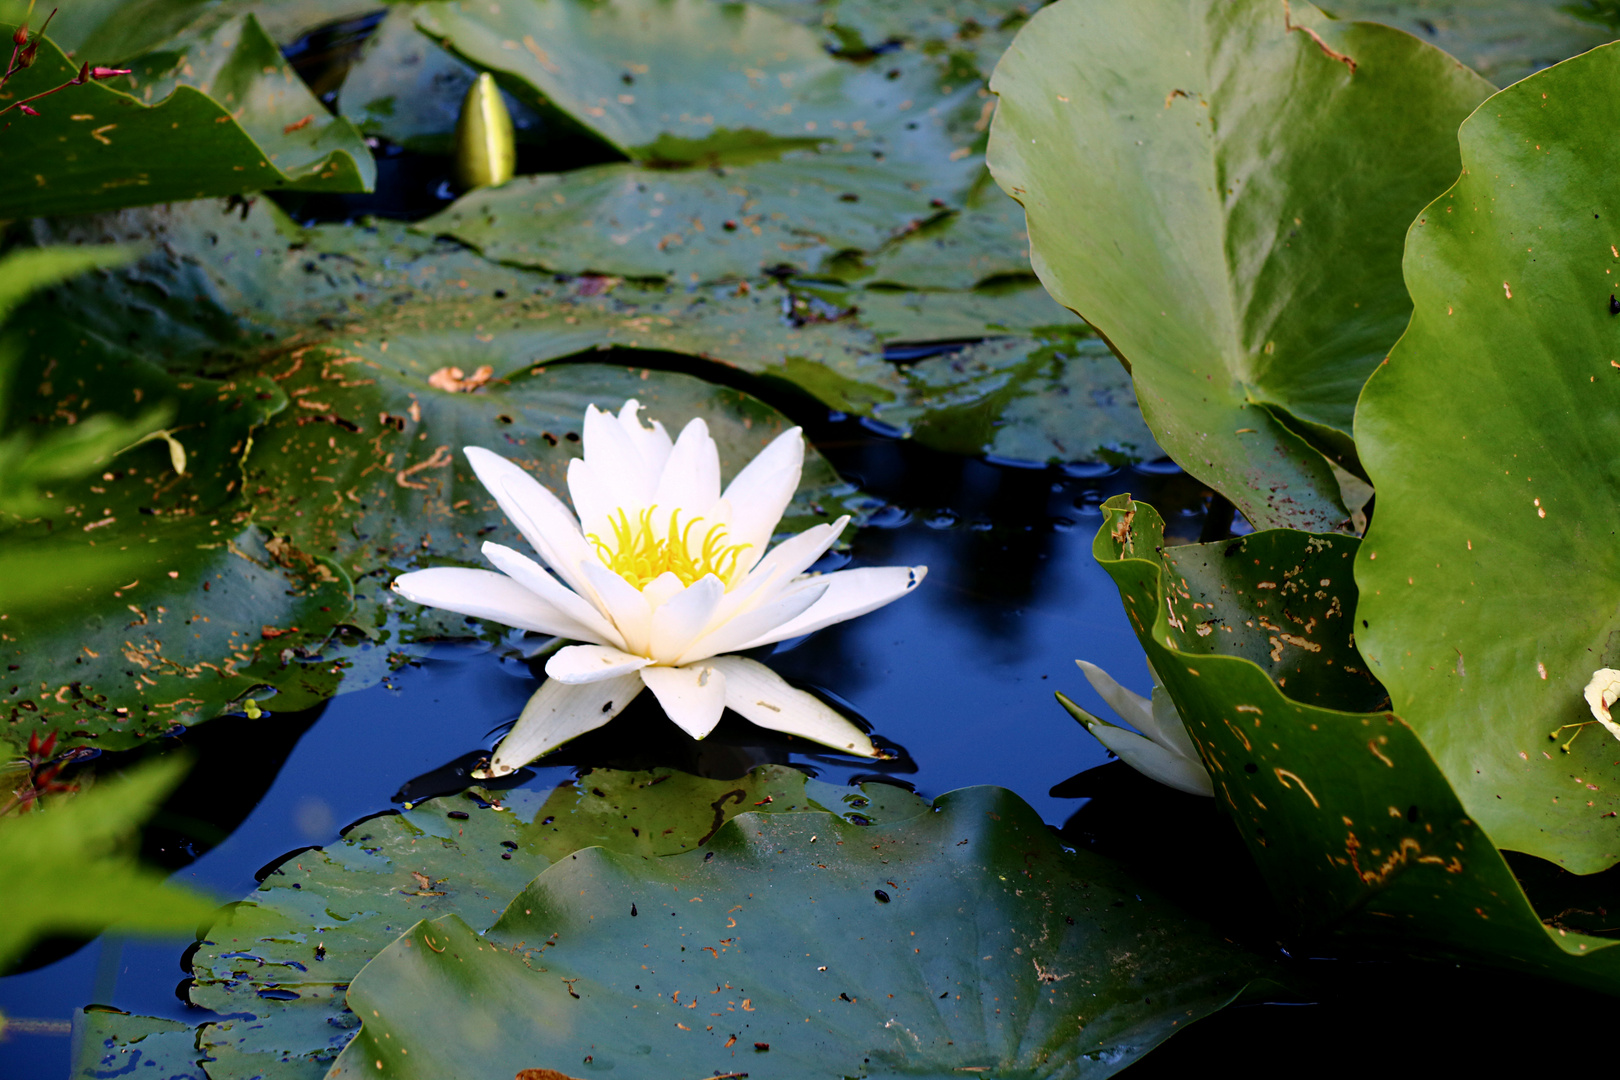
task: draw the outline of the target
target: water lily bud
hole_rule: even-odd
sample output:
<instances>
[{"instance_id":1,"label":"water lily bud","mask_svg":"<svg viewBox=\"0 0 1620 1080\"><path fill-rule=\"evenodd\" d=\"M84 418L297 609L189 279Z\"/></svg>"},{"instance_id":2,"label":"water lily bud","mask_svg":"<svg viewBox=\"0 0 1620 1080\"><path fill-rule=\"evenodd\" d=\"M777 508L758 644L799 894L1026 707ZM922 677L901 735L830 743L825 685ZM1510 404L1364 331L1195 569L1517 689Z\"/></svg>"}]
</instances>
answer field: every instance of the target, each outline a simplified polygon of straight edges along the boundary
<instances>
[{"instance_id":1,"label":"water lily bud","mask_svg":"<svg viewBox=\"0 0 1620 1080\"><path fill-rule=\"evenodd\" d=\"M513 122L492 75L483 72L477 77L464 98L455 133L454 179L461 190L500 185L513 177L515 170L515 134Z\"/></svg>"}]
</instances>

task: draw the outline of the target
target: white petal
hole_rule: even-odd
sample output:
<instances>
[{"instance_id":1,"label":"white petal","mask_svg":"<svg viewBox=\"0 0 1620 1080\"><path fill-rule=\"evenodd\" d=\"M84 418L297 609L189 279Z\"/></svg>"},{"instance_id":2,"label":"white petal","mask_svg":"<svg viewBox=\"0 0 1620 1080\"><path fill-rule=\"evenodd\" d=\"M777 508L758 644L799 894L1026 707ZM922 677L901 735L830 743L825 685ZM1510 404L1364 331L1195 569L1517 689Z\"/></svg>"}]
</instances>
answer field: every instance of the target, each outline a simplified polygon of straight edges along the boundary
<instances>
[{"instance_id":1,"label":"white petal","mask_svg":"<svg viewBox=\"0 0 1620 1080\"><path fill-rule=\"evenodd\" d=\"M1152 712L1158 733L1156 737L1150 732L1143 732L1162 745L1181 756L1195 759L1199 757L1197 749L1187 732L1184 723L1169 694L1162 686L1155 685L1152 697Z\"/></svg>"},{"instance_id":2,"label":"white petal","mask_svg":"<svg viewBox=\"0 0 1620 1080\"><path fill-rule=\"evenodd\" d=\"M832 546L850 519L847 515L830 524L817 525L777 545L727 596L716 616L717 620L728 620L777 597L796 577L804 572Z\"/></svg>"},{"instance_id":3,"label":"white petal","mask_svg":"<svg viewBox=\"0 0 1620 1080\"><path fill-rule=\"evenodd\" d=\"M690 521L693 515L707 515L719 497L719 460L717 447L702 418L694 418L683 429L664 468L650 501L658 506L665 521L670 512L678 508L684 510L683 518Z\"/></svg>"},{"instance_id":4,"label":"white petal","mask_svg":"<svg viewBox=\"0 0 1620 1080\"><path fill-rule=\"evenodd\" d=\"M744 644L766 635L769 631L796 618L822 597L828 585L812 582L810 586L747 611L719 625L692 643L676 661L683 664L707 657L740 650Z\"/></svg>"},{"instance_id":5,"label":"white petal","mask_svg":"<svg viewBox=\"0 0 1620 1080\"><path fill-rule=\"evenodd\" d=\"M684 590L685 586L677 575L670 571L666 571L642 588L642 594L651 609L655 611L663 604Z\"/></svg>"},{"instance_id":6,"label":"white petal","mask_svg":"<svg viewBox=\"0 0 1620 1080\"><path fill-rule=\"evenodd\" d=\"M655 486L659 473L649 469L635 441L616 415L598 410L593 405L587 407L583 428L583 459L597 483L596 496L615 506L637 508L647 505ZM573 481L573 469L570 465L570 491L582 521L586 521L586 512L578 503L579 492Z\"/></svg>"},{"instance_id":7,"label":"white petal","mask_svg":"<svg viewBox=\"0 0 1620 1080\"><path fill-rule=\"evenodd\" d=\"M481 552L500 570L539 598L551 604L572 623L573 629L560 635L576 640L622 648L624 643L616 628L589 602L568 589L554 578L541 566L520 553L495 543L484 542Z\"/></svg>"},{"instance_id":8,"label":"white petal","mask_svg":"<svg viewBox=\"0 0 1620 1080\"><path fill-rule=\"evenodd\" d=\"M1095 691L1126 722L1151 739L1159 740L1160 736L1160 727L1153 714L1152 703L1150 699L1125 688L1099 667L1086 661L1076 660L1077 664Z\"/></svg>"},{"instance_id":9,"label":"white petal","mask_svg":"<svg viewBox=\"0 0 1620 1080\"><path fill-rule=\"evenodd\" d=\"M927 567L879 567L840 571L814 578L808 582L824 582L829 586L821 599L797 618L758 637L741 647L745 649L793 638L872 611L897 599L914 589L925 578Z\"/></svg>"},{"instance_id":10,"label":"white petal","mask_svg":"<svg viewBox=\"0 0 1620 1080\"><path fill-rule=\"evenodd\" d=\"M741 562L744 567L750 567L762 558L775 530L799 485L804 457L804 441L801 430L795 427L778 436L737 474L726 488L722 496L732 507L730 541L752 545L742 554Z\"/></svg>"},{"instance_id":11,"label":"white petal","mask_svg":"<svg viewBox=\"0 0 1620 1080\"><path fill-rule=\"evenodd\" d=\"M673 663L710 625L711 618L724 595L724 586L720 579L711 574L700 578L652 612L649 655L662 663Z\"/></svg>"},{"instance_id":12,"label":"white petal","mask_svg":"<svg viewBox=\"0 0 1620 1080\"><path fill-rule=\"evenodd\" d=\"M391 587L402 596L416 603L496 622L516 628L565 637L574 637L583 628L566 613L506 575L483 569L440 567L406 573L395 579Z\"/></svg>"},{"instance_id":13,"label":"white petal","mask_svg":"<svg viewBox=\"0 0 1620 1080\"><path fill-rule=\"evenodd\" d=\"M1616 737L1620 739L1620 724L1613 719L1610 708L1620 696L1620 671L1608 668L1596 670L1584 691L1584 696L1594 718Z\"/></svg>"},{"instance_id":14,"label":"white petal","mask_svg":"<svg viewBox=\"0 0 1620 1080\"><path fill-rule=\"evenodd\" d=\"M580 531L579 524L572 513L552 492L515 464L489 451L476 447L466 447L464 451L479 480L496 500L501 509L545 562L557 571L567 585L582 595L591 596L575 568L583 557L595 557Z\"/></svg>"},{"instance_id":15,"label":"white petal","mask_svg":"<svg viewBox=\"0 0 1620 1080\"><path fill-rule=\"evenodd\" d=\"M615 678L582 685L571 685L550 679L530 698L515 726L495 749L487 776L496 777L508 774L568 741L605 724L625 708L645 687L639 674L632 673Z\"/></svg>"},{"instance_id":16,"label":"white petal","mask_svg":"<svg viewBox=\"0 0 1620 1080\"><path fill-rule=\"evenodd\" d=\"M641 504L623 504L585 460L576 458L569 461L567 479L570 496L579 519L582 533L587 539L593 535L610 544L613 540L613 524L619 521L620 510L624 511L626 520L631 527L635 526Z\"/></svg>"},{"instance_id":17,"label":"white petal","mask_svg":"<svg viewBox=\"0 0 1620 1080\"><path fill-rule=\"evenodd\" d=\"M567 646L551 656L546 665L546 672L551 679L568 684L583 684L621 676L637 671L651 663L649 659L604 646L594 645Z\"/></svg>"},{"instance_id":18,"label":"white petal","mask_svg":"<svg viewBox=\"0 0 1620 1080\"><path fill-rule=\"evenodd\" d=\"M671 720L694 739L701 739L707 736L720 720L726 703L726 678L720 670L706 662L680 668L657 666L642 669L641 677L657 698Z\"/></svg>"},{"instance_id":19,"label":"white petal","mask_svg":"<svg viewBox=\"0 0 1620 1080\"><path fill-rule=\"evenodd\" d=\"M724 675L726 682L726 705L756 725L800 736L818 743L865 757L878 757L870 738L849 720L813 696L790 686L768 667L743 657L723 656L706 662Z\"/></svg>"},{"instance_id":20,"label":"white petal","mask_svg":"<svg viewBox=\"0 0 1620 1080\"><path fill-rule=\"evenodd\" d=\"M592 589L601 608L618 630L625 642L627 651L642 655L647 654L650 637L652 610L643 594L619 575L606 567L594 558L580 564L580 570Z\"/></svg>"},{"instance_id":21,"label":"white petal","mask_svg":"<svg viewBox=\"0 0 1620 1080\"><path fill-rule=\"evenodd\" d=\"M1213 796L1212 780L1201 761L1177 755L1152 741L1120 727L1098 720L1095 724L1087 725L1087 730L1128 765L1153 780L1189 794L1205 796Z\"/></svg>"},{"instance_id":22,"label":"white petal","mask_svg":"<svg viewBox=\"0 0 1620 1080\"><path fill-rule=\"evenodd\" d=\"M673 442L662 424L657 421L651 421L651 428L642 426L637 414L641 406L636 399L630 399L625 402L618 416L621 427L625 430L640 456L649 476L657 477L661 472L673 447Z\"/></svg>"}]
</instances>

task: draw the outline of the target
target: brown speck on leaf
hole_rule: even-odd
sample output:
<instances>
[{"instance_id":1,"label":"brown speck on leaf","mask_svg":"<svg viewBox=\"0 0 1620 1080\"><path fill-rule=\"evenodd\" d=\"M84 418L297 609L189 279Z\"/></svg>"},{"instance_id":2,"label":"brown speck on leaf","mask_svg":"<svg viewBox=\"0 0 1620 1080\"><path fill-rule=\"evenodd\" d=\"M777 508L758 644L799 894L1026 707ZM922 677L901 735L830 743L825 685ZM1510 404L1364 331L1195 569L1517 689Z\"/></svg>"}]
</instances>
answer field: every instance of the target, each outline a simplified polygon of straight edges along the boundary
<instances>
[{"instance_id":1,"label":"brown speck on leaf","mask_svg":"<svg viewBox=\"0 0 1620 1080\"><path fill-rule=\"evenodd\" d=\"M493 376L493 367L489 365L482 365L470 376L466 376L461 368L453 366L442 367L433 372L428 379L429 385L442 391L469 393L486 384Z\"/></svg>"}]
</instances>

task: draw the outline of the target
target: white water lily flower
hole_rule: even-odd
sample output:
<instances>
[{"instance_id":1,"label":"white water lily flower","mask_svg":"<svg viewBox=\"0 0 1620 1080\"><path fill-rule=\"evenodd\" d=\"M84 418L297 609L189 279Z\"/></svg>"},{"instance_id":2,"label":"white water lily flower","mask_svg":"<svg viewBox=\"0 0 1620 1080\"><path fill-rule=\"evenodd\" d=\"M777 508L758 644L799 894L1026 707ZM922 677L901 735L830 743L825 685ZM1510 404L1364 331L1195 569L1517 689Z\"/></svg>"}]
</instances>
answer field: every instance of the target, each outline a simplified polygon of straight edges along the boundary
<instances>
[{"instance_id":1,"label":"white water lily flower","mask_svg":"<svg viewBox=\"0 0 1620 1080\"><path fill-rule=\"evenodd\" d=\"M566 481L577 515L519 466L483 448L464 449L477 476L546 565L498 544L484 543L482 552L499 571L439 567L405 574L392 583L396 592L418 603L584 643L562 648L546 662L548 678L494 754L486 775L501 776L610 720L649 687L672 720L696 740L709 735L728 707L755 723L866 757L878 756L870 738L849 720L752 659L720 655L794 638L882 607L917 587L927 567L861 568L814 576L805 572L833 545L849 519L812 527L767 551L767 546L799 483L804 454L801 430L795 427L775 439L721 491L718 449L702 419L692 419L673 443L661 423L641 424L638 401L628 400L617 415L586 407L582 459L571 460Z\"/></svg>"},{"instance_id":2,"label":"white water lily flower","mask_svg":"<svg viewBox=\"0 0 1620 1080\"><path fill-rule=\"evenodd\" d=\"M1593 717L1618 739L1620 739L1620 724L1611 717L1610 708L1620 696L1620 670L1605 668L1595 672L1585 689L1584 695Z\"/></svg>"},{"instance_id":3,"label":"white water lily flower","mask_svg":"<svg viewBox=\"0 0 1620 1080\"><path fill-rule=\"evenodd\" d=\"M1100 668L1086 661L1075 661L1095 690L1121 717L1143 734L1139 735L1094 716L1059 693L1059 701L1095 738L1130 766L1154 780L1190 794L1213 796L1212 780L1188 734L1176 708L1149 664L1154 684L1151 700L1126 689Z\"/></svg>"}]
</instances>

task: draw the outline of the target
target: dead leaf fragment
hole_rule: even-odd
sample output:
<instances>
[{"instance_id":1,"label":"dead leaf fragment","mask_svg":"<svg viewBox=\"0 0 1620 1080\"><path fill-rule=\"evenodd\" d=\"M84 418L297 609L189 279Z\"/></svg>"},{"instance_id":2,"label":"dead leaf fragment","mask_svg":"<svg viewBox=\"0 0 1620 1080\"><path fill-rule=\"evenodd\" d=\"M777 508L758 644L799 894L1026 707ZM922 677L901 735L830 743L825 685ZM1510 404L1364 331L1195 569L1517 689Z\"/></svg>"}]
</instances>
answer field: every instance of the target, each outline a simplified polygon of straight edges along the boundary
<instances>
[{"instance_id":1,"label":"dead leaf fragment","mask_svg":"<svg viewBox=\"0 0 1620 1080\"><path fill-rule=\"evenodd\" d=\"M465 375L461 368L453 366L442 367L433 372L428 379L429 385L439 390L447 392L472 392L487 383L493 376L493 367L489 365L481 365L470 377Z\"/></svg>"},{"instance_id":2,"label":"dead leaf fragment","mask_svg":"<svg viewBox=\"0 0 1620 1080\"><path fill-rule=\"evenodd\" d=\"M547 1068L530 1068L519 1071L513 1080L578 1080L561 1072Z\"/></svg>"}]
</instances>

